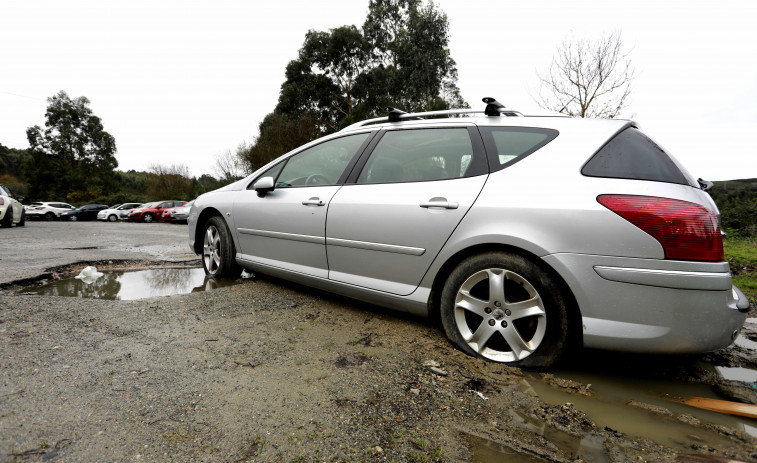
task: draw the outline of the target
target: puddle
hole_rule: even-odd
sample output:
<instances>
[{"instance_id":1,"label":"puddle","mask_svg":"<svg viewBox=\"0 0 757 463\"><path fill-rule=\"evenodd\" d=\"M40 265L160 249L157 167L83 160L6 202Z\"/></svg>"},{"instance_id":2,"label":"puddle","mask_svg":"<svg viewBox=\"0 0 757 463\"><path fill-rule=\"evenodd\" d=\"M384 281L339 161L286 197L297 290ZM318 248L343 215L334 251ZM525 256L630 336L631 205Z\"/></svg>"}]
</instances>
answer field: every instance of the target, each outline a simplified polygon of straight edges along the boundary
<instances>
[{"instance_id":1,"label":"puddle","mask_svg":"<svg viewBox=\"0 0 757 463\"><path fill-rule=\"evenodd\" d=\"M27 288L22 292L48 296L58 296L91 298L111 300L130 300L190 293L215 289L240 283L240 280L218 280L206 278L204 270L200 268L161 268L156 269L133 271L114 271L104 272L103 276L91 283L87 283L75 278L55 281L36 287Z\"/></svg>"},{"instance_id":2,"label":"puddle","mask_svg":"<svg viewBox=\"0 0 757 463\"><path fill-rule=\"evenodd\" d=\"M748 349L752 350L757 351L757 342L751 340L741 335L740 335L735 339L734 343L739 346Z\"/></svg>"},{"instance_id":3,"label":"puddle","mask_svg":"<svg viewBox=\"0 0 757 463\"><path fill-rule=\"evenodd\" d=\"M600 427L608 427L630 436L642 437L679 450L690 451L692 446L705 444L716 448L729 445L729 440L714 432L687 424L679 419L684 415L706 422L725 426L757 436L757 420L699 409L679 403L680 399L689 396L723 399L715 394L711 387L703 384L669 380L622 375L607 371L570 370L552 372L555 377L571 380L589 386L595 395L589 397L555 388L536 375L528 375L520 385L521 390L538 396L540 400L552 405L572 403ZM750 382L757 372L746 369L717 368L725 378L727 374L729 379L735 379L736 373ZM668 409L672 415L661 414L644 408L638 404L650 404L649 408Z\"/></svg>"},{"instance_id":4,"label":"puddle","mask_svg":"<svg viewBox=\"0 0 757 463\"><path fill-rule=\"evenodd\" d=\"M715 368L723 379L751 383L757 382L757 371L751 369L740 367L726 367L716 366Z\"/></svg>"},{"instance_id":5,"label":"puddle","mask_svg":"<svg viewBox=\"0 0 757 463\"><path fill-rule=\"evenodd\" d=\"M548 441L557 447L566 455L570 455L572 459L580 458L580 461L596 463L610 463L611 461L604 448L604 437L595 434L587 433L582 436L575 436L566 432L553 428L536 419L523 415L515 410L511 414L515 426L542 436ZM522 452L484 438L466 433L465 436L471 445L471 455L473 463L518 463L522 462L531 463L546 462L543 458ZM530 388L529 382L525 382L521 387Z\"/></svg>"}]
</instances>

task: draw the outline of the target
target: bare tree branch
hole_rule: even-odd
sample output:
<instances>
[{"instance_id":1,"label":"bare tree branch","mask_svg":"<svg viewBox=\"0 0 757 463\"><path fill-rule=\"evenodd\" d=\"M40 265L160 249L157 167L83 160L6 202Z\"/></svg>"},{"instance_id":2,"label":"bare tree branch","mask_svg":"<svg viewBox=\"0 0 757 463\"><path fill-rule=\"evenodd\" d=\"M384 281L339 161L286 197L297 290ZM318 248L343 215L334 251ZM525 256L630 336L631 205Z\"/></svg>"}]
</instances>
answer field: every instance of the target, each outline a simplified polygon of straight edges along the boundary
<instances>
[{"instance_id":1,"label":"bare tree branch","mask_svg":"<svg viewBox=\"0 0 757 463\"><path fill-rule=\"evenodd\" d=\"M623 52L621 35L618 31L602 37L595 43L584 40L565 41L559 48L546 74L536 73L541 85L537 102L540 107L579 117L614 118L618 117L627 104L631 84L635 76L628 53Z\"/></svg>"}]
</instances>

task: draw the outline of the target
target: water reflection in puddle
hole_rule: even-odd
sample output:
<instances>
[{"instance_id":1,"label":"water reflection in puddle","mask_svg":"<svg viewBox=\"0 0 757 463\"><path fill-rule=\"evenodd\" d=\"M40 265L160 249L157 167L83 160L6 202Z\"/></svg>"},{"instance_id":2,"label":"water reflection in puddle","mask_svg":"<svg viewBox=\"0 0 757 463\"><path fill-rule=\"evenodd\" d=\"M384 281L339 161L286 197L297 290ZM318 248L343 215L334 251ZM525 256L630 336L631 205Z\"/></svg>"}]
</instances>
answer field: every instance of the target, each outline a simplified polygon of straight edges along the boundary
<instances>
[{"instance_id":1,"label":"water reflection in puddle","mask_svg":"<svg viewBox=\"0 0 757 463\"><path fill-rule=\"evenodd\" d=\"M103 276L90 283L74 278L54 281L41 286L26 289L22 292L48 296L58 296L91 298L111 300L131 300L180 294L186 294L192 292L207 291L221 287L237 284L242 280L218 280L206 278L204 270L200 268L160 268L156 269L133 271L118 271L104 272Z\"/></svg>"},{"instance_id":2,"label":"water reflection in puddle","mask_svg":"<svg viewBox=\"0 0 757 463\"><path fill-rule=\"evenodd\" d=\"M588 370L554 371L556 377L571 380L588 386L595 393L590 397L568 392L549 385L540 376L530 375L520 384L521 390L536 395L544 402L555 405L571 402L600 427L608 427L630 436L647 438L660 444L681 450L690 450L692 446L705 444L716 448L729 445L728 439L707 429L690 425L684 422L692 417L699 421L721 425L742 431L757 437L757 420L736 416L732 416L690 407L680 403L679 399L691 396L710 398L719 398L708 385L661 379L635 377L631 375L618 375L605 371L592 371ZM750 382L756 379L757 371L741 368L728 368L716 367L724 378ZM655 408L668 410L670 414L653 412Z\"/></svg>"}]
</instances>

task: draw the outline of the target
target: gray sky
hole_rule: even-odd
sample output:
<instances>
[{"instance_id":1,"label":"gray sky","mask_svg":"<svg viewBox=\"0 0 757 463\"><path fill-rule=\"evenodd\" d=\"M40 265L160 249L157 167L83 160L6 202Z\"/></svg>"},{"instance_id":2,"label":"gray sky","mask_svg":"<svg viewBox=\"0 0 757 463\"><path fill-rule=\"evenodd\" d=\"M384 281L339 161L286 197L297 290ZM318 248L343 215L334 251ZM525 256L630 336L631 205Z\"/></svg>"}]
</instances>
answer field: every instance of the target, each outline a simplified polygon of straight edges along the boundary
<instances>
[{"instance_id":1,"label":"gray sky","mask_svg":"<svg viewBox=\"0 0 757 463\"><path fill-rule=\"evenodd\" d=\"M119 170L146 170L152 163L187 165L193 176L211 172L215 156L253 138L263 117L275 107L287 62L294 59L308 29L326 30L348 24L363 25L369 0L339 0L258 2L237 0L196 1L138 0L111 1L93 0L1 0L0 5L0 144L16 148L28 147L24 131L31 125L44 125L46 98L64 89L71 97L88 96L93 110L117 141ZM462 95L475 108L483 96L494 96L509 107L526 112L537 109L533 98L538 92L537 70L546 70L559 44L571 37L594 39L607 32L620 31L637 72L626 116L633 116L643 129L679 159L695 176L713 180L757 177L757 151L752 140L757 132L757 4L754 0L689 1L572 1L436 0L450 20L451 54L457 64Z\"/></svg>"}]
</instances>

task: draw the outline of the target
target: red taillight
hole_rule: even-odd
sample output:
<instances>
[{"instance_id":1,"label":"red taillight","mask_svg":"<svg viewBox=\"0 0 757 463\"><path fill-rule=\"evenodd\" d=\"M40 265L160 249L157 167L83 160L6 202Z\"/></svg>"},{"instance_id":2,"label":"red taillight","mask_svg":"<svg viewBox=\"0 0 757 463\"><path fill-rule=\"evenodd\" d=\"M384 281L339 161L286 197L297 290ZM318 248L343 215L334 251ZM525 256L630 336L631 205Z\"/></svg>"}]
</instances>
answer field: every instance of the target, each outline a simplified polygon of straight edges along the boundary
<instances>
[{"instance_id":1,"label":"red taillight","mask_svg":"<svg viewBox=\"0 0 757 463\"><path fill-rule=\"evenodd\" d=\"M4 203L4 198L0 197L0 205L4 205L5 201Z\"/></svg>"},{"instance_id":2,"label":"red taillight","mask_svg":"<svg viewBox=\"0 0 757 463\"><path fill-rule=\"evenodd\" d=\"M712 211L697 204L685 201L657 197L618 195L601 195L596 199L601 204L635 225L659 241L663 247L666 259L706 261L723 261L723 243L717 218Z\"/></svg>"}]
</instances>

